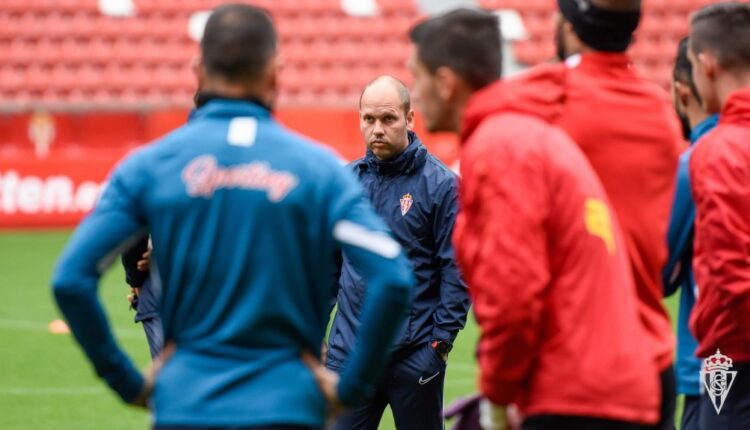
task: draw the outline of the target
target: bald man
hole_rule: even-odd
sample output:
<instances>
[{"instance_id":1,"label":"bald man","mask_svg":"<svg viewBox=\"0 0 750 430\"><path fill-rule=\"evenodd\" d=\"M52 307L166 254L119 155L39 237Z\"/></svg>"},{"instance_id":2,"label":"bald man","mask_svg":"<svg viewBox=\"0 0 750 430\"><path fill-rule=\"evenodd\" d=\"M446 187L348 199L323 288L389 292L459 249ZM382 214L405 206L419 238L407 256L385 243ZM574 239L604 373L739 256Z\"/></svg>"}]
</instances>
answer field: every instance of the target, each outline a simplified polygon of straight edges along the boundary
<instances>
[{"instance_id":1,"label":"bald man","mask_svg":"<svg viewBox=\"0 0 750 430\"><path fill-rule=\"evenodd\" d=\"M443 387L448 356L457 333L464 327L469 304L467 288L460 276L452 248L451 237L457 212L457 176L426 149L413 131L414 117L408 90L402 82L390 76L381 76L366 86L361 95L359 104L360 128L367 148L365 156L350 165L364 187L377 212L385 221L410 258L417 280L412 296L412 307L402 328L384 377L365 405L344 415L337 424L337 429L377 429L385 407L390 403L397 429L442 429ZM336 286L338 308L329 336L328 367L335 371L341 369L355 344L362 302L367 286L343 253Z\"/></svg>"}]
</instances>

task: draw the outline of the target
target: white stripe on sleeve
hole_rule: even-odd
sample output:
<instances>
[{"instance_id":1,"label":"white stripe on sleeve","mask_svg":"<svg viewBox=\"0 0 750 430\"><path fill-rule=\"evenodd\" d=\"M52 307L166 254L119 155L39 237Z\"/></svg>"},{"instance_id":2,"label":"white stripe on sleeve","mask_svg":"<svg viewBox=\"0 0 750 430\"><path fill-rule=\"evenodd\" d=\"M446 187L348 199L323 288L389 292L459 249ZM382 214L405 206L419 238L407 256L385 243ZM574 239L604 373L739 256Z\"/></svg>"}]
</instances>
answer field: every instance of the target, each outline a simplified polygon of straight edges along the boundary
<instances>
[{"instance_id":1,"label":"white stripe on sleeve","mask_svg":"<svg viewBox=\"0 0 750 430\"><path fill-rule=\"evenodd\" d=\"M401 246L394 240L386 234L369 230L363 226L347 220L341 220L335 224L333 231L333 236L337 241L358 247L388 259L394 259L400 254Z\"/></svg>"}]
</instances>

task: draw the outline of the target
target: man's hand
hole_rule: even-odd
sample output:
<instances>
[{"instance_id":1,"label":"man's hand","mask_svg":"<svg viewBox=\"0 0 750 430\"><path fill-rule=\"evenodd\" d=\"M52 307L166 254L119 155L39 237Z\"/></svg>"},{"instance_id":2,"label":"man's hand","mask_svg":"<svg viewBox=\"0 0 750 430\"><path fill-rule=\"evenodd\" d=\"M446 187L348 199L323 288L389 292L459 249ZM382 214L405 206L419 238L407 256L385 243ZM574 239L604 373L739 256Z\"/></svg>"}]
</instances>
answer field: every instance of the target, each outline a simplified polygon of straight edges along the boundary
<instances>
[{"instance_id":1,"label":"man's hand","mask_svg":"<svg viewBox=\"0 0 750 430\"><path fill-rule=\"evenodd\" d=\"M150 261L152 250L153 249L149 249L142 255L142 259L137 262L137 269L140 271L145 272L150 270Z\"/></svg>"},{"instance_id":2,"label":"man's hand","mask_svg":"<svg viewBox=\"0 0 750 430\"><path fill-rule=\"evenodd\" d=\"M130 404L137 407L148 408L148 403L152 394L155 380L162 367L171 357L175 353L176 346L174 342L167 343L162 352L158 357L154 359L152 363L146 371L144 377L144 384L141 392Z\"/></svg>"},{"instance_id":3,"label":"man's hand","mask_svg":"<svg viewBox=\"0 0 750 430\"><path fill-rule=\"evenodd\" d=\"M511 404L506 407L507 418L508 424L511 430L520 430L524 419L524 416L515 404Z\"/></svg>"},{"instance_id":4,"label":"man's hand","mask_svg":"<svg viewBox=\"0 0 750 430\"><path fill-rule=\"evenodd\" d=\"M330 406L329 417L334 417L340 415L343 410L343 407L338 396L339 375L335 372L325 367L314 355L307 351L302 353L302 360L312 372L315 379L320 389Z\"/></svg>"},{"instance_id":5,"label":"man's hand","mask_svg":"<svg viewBox=\"0 0 750 430\"><path fill-rule=\"evenodd\" d=\"M127 299L130 304L130 309L138 311L137 310L138 304L138 300L140 293L141 288L135 287L131 287L131 292L127 297Z\"/></svg>"},{"instance_id":6,"label":"man's hand","mask_svg":"<svg viewBox=\"0 0 750 430\"><path fill-rule=\"evenodd\" d=\"M452 349L452 343L444 340L434 340L429 342L429 346L440 356L443 361L447 363L450 350Z\"/></svg>"},{"instance_id":7,"label":"man's hand","mask_svg":"<svg viewBox=\"0 0 750 430\"><path fill-rule=\"evenodd\" d=\"M499 406L492 404L488 399L482 399L479 406L480 414L480 425L483 430L510 430L508 423L506 408L505 406Z\"/></svg>"}]
</instances>

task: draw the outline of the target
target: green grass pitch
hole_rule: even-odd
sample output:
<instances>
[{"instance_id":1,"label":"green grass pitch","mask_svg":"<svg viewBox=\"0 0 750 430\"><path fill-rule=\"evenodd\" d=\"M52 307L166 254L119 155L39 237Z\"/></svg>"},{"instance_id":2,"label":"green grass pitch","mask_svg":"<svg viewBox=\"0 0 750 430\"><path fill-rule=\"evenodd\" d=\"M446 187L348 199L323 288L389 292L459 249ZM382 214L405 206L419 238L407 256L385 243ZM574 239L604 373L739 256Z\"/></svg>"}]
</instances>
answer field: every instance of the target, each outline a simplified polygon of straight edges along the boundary
<instances>
[{"instance_id":1,"label":"green grass pitch","mask_svg":"<svg viewBox=\"0 0 750 430\"><path fill-rule=\"evenodd\" d=\"M149 414L124 405L98 380L71 336L49 334L46 324L60 317L50 293L49 282L54 264L69 235L69 231L0 232L0 235L0 372L0 430L118 430L149 429ZM148 348L141 327L133 323L133 313L127 309L126 295L130 291L125 287L122 269L116 266L107 273L99 288L118 341L143 369L149 363ZM445 390L446 404L458 397L474 392L477 370L473 356L478 333L471 317L468 326L459 336L449 361ZM380 429L394 429L391 416L387 410ZM675 297L667 302L671 313L676 316L676 302Z\"/></svg>"}]
</instances>

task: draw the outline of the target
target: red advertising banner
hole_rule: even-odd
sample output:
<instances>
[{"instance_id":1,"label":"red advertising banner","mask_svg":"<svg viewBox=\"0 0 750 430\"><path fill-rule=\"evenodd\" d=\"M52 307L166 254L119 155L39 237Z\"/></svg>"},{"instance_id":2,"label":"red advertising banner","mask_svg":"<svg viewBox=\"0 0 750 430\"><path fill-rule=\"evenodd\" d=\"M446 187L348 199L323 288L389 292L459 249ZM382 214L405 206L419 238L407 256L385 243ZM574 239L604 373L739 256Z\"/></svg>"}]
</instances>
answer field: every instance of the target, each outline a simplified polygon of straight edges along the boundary
<instances>
[{"instance_id":1,"label":"red advertising banner","mask_svg":"<svg viewBox=\"0 0 750 430\"><path fill-rule=\"evenodd\" d=\"M54 227L73 226L92 208L108 173L117 162L131 150L156 139L185 123L188 112L180 110L173 111L88 113L51 113L43 111L29 113L0 115L0 228ZM365 155L365 145L359 130L359 120L357 110L337 110L285 109L275 113L279 121L298 132L330 146L345 160L352 160ZM426 133L421 126L421 120L417 118L417 133L432 153L453 168L459 155L455 136Z\"/></svg>"},{"instance_id":2,"label":"red advertising banner","mask_svg":"<svg viewBox=\"0 0 750 430\"><path fill-rule=\"evenodd\" d=\"M87 151L86 157L61 155L40 159L33 156L25 157L0 157L0 228L41 227L58 227L76 225L85 214L93 208L110 169L126 154L127 150L113 149L107 150Z\"/></svg>"}]
</instances>

